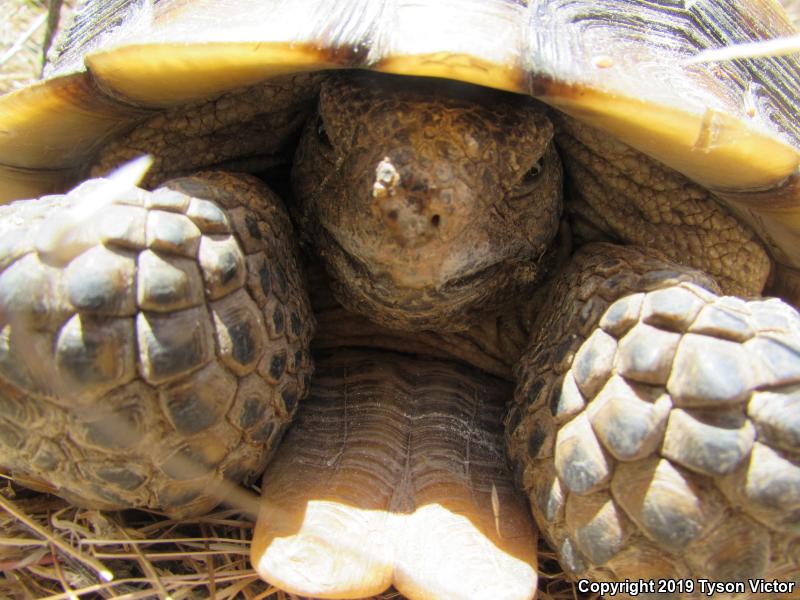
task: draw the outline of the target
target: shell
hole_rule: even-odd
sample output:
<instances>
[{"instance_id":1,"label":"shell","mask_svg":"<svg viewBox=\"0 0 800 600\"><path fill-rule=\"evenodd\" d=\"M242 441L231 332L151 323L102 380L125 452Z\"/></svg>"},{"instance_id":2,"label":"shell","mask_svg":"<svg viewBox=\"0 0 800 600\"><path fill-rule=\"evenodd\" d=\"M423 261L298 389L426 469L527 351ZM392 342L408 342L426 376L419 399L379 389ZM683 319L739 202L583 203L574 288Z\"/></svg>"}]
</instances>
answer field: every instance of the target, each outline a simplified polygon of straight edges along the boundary
<instances>
[{"instance_id":1,"label":"shell","mask_svg":"<svg viewBox=\"0 0 800 600\"><path fill-rule=\"evenodd\" d=\"M284 74L338 68L363 68L399 74L444 77L532 95L662 161L713 191L766 242L777 265L773 291L796 303L800 302L800 198L797 169L800 162L800 126L795 117L800 101L800 64L796 57L757 58L723 63L691 63L687 60L704 49L789 35L796 32L777 2L752 0L734 6L713 0L685 3L614 0L600 4L588 1L451 0L404 3L396 0L266 1L163 0L154 3L129 0L120 2L86 2L49 71L49 80L0 99L0 195L8 200L67 189L100 143L161 109L203 99Z\"/></svg>"}]
</instances>

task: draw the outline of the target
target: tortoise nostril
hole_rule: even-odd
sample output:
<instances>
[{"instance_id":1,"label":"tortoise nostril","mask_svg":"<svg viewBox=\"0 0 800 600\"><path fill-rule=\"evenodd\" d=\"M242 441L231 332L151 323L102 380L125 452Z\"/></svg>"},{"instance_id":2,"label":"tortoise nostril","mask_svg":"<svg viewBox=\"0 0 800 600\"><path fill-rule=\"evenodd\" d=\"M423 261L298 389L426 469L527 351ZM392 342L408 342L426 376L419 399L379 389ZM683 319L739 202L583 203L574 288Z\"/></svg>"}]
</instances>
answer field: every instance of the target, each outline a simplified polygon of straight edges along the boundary
<instances>
[{"instance_id":1,"label":"tortoise nostril","mask_svg":"<svg viewBox=\"0 0 800 600\"><path fill-rule=\"evenodd\" d=\"M439 227L440 223L440 215L437 214L432 216L430 221L432 226L435 227Z\"/></svg>"}]
</instances>

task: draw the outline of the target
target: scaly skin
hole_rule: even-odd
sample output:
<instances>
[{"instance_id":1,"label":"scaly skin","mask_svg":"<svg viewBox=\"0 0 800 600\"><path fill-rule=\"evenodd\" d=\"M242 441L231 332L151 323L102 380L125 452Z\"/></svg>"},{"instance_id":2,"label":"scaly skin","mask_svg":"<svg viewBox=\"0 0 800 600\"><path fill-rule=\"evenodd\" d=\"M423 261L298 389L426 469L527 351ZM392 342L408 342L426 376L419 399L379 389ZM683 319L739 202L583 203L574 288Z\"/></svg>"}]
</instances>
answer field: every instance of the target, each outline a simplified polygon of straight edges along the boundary
<instances>
[{"instance_id":1,"label":"scaly skin","mask_svg":"<svg viewBox=\"0 0 800 600\"><path fill-rule=\"evenodd\" d=\"M527 492L537 522L572 577L607 581L686 578L731 581L765 578L798 582L800 568L798 515L800 510L800 347L800 315L778 299L750 301L716 296L717 284L701 272L674 265L649 250L601 244L585 246L554 282L534 330L529 347L517 366L517 387L506 425L507 445L520 486Z\"/></svg>"},{"instance_id":2,"label":"scaly skin","mask_svg":"<svg viewBox=\"0 0 800 600\"><path fill-rule=\"evenodd\" d=\"M748 225L740 222L707 190L689 181L683 176L611 137L576 120L554 112L557 144L565 162L565 170L568 175L567 211L575 220L586 221L613 241L658 249L674 262L699 269L713 276L725 293L749 296L761 294L770 272L771 261L762 244Z\"/></svg>"},{"instance_id":3,"label":"scaly skin","mask_svg":"<svg viewBox=\"0 0 800 600\"><path fill-rule=\"evenodd\" d=\"M308 350L314 324L293 244L291 225L279 200L254 177L207 173L173 181L152 193L136 188L106 192L106 182L92 179L65 196L54 196L2 206L3 247L0 257L0 459L5 467L40 480L75 504L105 508L158 507L176 516L206 512L221 500L213 487L224 477L236 483L260 474L305 392L312 367Z\"/></svg>"},{"instance_id":4,"label":"scaly skin","mask_svg":"<svg viewBox=\"0 0 800 600\"><path fill-rule=\"evenodd\" d=\"M151 188L168 179L209 168L253 172L278 164L289 164L296 135L311 112L324 74L320 73L302 73L271 79L259 85L227 93L219 97L166 110L144 120L129 132L111 141L98 152L90 172L91 176L103 176L122 164L146 153L154 157L153 165L142 182L145 187Z\"/></svg>"},{"instance_id":5,"label":"scaly skin","mask_svg":"<svg viewBox=\"0 0 800 600\"><path fill-rule=\"evenodd\" d=\"M458 84L351 74L324 82L321 93L318 120L308 122L297 151L293 176L299 219L331 276L334 293L345 306L391 328L453 330L467 328L475 312L497 309L534 285L544 270L540 265L557 232L561 208L561 167L551 143L552 125L531 100Z\"/></svg>"}]
</instances>

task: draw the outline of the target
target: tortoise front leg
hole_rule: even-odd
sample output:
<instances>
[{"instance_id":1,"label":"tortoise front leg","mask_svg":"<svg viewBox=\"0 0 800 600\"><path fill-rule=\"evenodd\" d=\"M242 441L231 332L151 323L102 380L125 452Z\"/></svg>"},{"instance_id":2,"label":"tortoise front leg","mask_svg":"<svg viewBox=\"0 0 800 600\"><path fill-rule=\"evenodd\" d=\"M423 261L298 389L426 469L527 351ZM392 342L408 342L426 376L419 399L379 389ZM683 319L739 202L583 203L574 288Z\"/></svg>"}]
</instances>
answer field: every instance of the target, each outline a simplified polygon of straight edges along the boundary
<instances>
[{"instance_id":1,"label":"tortoise front leg","mask_svg":"<svg viewBox=\"0 0 800 600\"><path fill-rule=\"evenodd\" d=\"M278 587L299 594L325 598L360 598L379 593L392 584L409 599L530 599L536 591L536 536L524 498L514 488L502 446L502 415L511 384L454 363L373 350L367 352L339 351L331 356L319 357L311 392L266 474L262 486L262 507L253 540L251 561L261 576Z\"/></svg>"},{"instance_id":2,"label":"tortoise front leg","mask_svg":"<svg viewBox=\"0 0 800 600\"><path fill-rule=\"evenodd\" d=\"M797 581L800 556L800 316L780 299L746 301L717 295L715 285L701 273L666 263L637 248L597 244L585 247L553 285L546 313L541 314L530 345L517 367L518 384L507 424L507 445L538 524L560 556L563 567L575 577L601 580L692 578L695 589L667 587L668 596L700 592L698 579L745 582L763 577Z\"/></svg>"},{"instance_id":3,"label":"tortoise front leg","mask_svg":"<svg viewBox=\"0 0 800 600\"><path fill-rule=\"evenodd\" d=\"M311 366L308 348L314 325L293 244L291 224L278 199L255 178L210 172L175 180L150 193L114 178L90 180L67 194L0 206L0 463L15 472L44 482L60 495L80 505L104 508L157 507L175 516L205 512L222 500L216 487L223 478L237 482L260 474L305 392Z\"/></svg>"}]
</instances>

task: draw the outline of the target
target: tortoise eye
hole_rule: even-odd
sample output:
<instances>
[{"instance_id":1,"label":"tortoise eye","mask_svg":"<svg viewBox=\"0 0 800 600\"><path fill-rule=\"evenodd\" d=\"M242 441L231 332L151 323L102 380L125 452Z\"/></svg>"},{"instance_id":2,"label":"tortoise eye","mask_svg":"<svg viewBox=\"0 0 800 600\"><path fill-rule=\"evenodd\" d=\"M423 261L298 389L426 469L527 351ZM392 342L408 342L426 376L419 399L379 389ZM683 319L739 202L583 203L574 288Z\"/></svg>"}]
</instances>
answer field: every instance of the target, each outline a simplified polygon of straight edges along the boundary
<instances>
[{"instance_id":1,"label":"tortoise eye","mask_svg":"<svg viewBox=\"0 0 800 600\"><path fill-rule=\"evenodd\" d=\"M323 144L327 147L331 149L332 144L330 139L325 128L323 120L320 114L317 114L315 127L318 139Z\"/></svg>"},{"instance_id":2,"label":"tortoise eye","mask_svg":"<svg viewBox=\"0 0 800 600\"><path fill-rule=\"evenodd\" d=\"M524 185L532 184L537 180L543 171L542 159L541 158L534 163L534 164L525 174L521 182Z\"/></svg>"}]
</instances>

